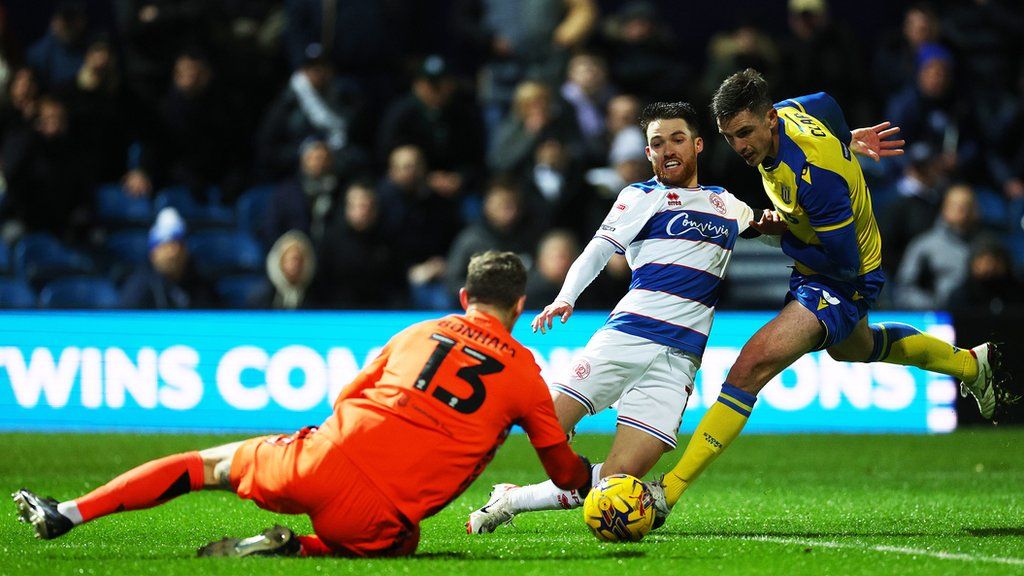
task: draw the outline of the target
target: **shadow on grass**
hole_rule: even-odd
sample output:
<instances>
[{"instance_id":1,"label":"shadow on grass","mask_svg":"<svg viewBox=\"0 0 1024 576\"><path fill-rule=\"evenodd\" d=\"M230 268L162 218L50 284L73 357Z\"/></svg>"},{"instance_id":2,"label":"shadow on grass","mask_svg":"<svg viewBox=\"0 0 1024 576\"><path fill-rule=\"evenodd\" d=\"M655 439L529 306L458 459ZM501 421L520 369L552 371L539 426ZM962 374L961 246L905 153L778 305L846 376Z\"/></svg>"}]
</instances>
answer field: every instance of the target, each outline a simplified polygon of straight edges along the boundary
<instances>
[{"instance_id":1,"label":"shadow on grass","mask_svg":"<svg viewBox=\"0 0 1024 576\"><path fill-rule=\"evenodd\" d=\"M954 535L958 532L920 532L898 531L845 530L827 531L771 531L747 532L697 531L675 530L677 531L659 531L658 534L663 536L686 537L744 538L748 539L765 538L830 538L853 537L918 537L944 535Z\"/></svg>"},{"instance_id":2,"label":"shadow on grass","mask_svg":"<svg viewBox=\"0 0 1024 576\"><path fill-rule=\"evenodd\" d=\"M964 527L961 531L972 536L979 537L1024 536L1024 527L998 527L976 528Z\"/></svg>"},{"instance_id":3,"label":"shadow on grass","mask_svg":"<svg viewBox=\"0 0 1024 576\"><path fill-rule=\"evenodd\" d=\"M410 561L445 560L480 561L509 560L573 560L628 559L646 557L646 552L638 550L614 550L604 553L594 553L590 550L588 554L531 554L509 553L502 554L494 553L475 553L459 551L417 553L412 556L396 558L385 558L377 560L390 561Z\"/></svg>"}]
</instances>

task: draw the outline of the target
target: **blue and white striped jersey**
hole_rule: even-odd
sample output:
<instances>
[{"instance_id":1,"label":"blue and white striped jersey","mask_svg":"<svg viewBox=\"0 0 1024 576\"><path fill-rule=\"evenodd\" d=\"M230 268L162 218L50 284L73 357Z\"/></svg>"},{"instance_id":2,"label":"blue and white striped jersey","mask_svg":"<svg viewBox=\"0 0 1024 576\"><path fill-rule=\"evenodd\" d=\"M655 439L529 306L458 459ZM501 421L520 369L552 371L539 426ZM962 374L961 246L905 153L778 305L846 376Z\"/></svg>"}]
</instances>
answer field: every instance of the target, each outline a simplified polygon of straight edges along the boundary
<instances>
[{"instance_id":1,"label":"blue and white striped jersey","mask_svg":"<svg viewBox=\"0 0 1024 576\"><path fill-rule=\"evenodd\" d=\"M630 289L613 310L604 328L617 330L689 352L702 357L712 325L722 279L738 235L745 230L753 216L751 208L723 188L708 186L689 188L665 187L654 178L646 182L633 184L621 191L613 207L595 236L613 244L618 252L624 254L633 273Z\"/></svg>"}]
</instances>

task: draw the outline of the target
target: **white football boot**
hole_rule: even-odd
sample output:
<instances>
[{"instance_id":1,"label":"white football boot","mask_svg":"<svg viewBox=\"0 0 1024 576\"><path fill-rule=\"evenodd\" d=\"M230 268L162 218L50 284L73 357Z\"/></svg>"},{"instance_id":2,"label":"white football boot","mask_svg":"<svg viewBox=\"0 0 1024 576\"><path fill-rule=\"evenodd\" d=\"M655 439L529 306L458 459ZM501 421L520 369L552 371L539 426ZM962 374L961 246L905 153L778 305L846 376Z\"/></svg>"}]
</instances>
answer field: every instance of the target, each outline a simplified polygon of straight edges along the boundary
<instances>
[{"instance_id":1,"label":"white football boot","mask_svg":"<svg viewBox=\"0 0 1024 576\"><path fill-rule=\"evenodd\" d=\"M976 357L978 364L978 376L971 382L961 382L960 389L962 397L967 397L969 393L976 399L982 417L988 420L993 419L997 402L995 370L999 367L999 351L996 345L990 342L982 344L971 349L972 354Z\"/></svg>"},{"instance_id":2,"label":"white football boot","mask_svg":"<svg viewBox=\"0 0 1024 576\"><path fill-rule=\"evenodd\" d=\"M652 529L656 529L662 526L666 521L668 516L673 509L668 505L664 490L663 475L654 481L644 483L650 492L654 503L655 517Z\"/></svg>"},{"instance_id":3,"label":"white football boot","mask_svg":"<svg viewBox=\"0 0 1024 576\"><path fill-rule=\"evenodd\" d=\"M467 534L481 534L494 532L499 526L510 523L516 514L510 510L510 504L507 496L509 492L516 490L520 487L514 484L502 483L493 486L489 499L484 506L470 514L466 526Z\"/></svg>"}]
</instances>

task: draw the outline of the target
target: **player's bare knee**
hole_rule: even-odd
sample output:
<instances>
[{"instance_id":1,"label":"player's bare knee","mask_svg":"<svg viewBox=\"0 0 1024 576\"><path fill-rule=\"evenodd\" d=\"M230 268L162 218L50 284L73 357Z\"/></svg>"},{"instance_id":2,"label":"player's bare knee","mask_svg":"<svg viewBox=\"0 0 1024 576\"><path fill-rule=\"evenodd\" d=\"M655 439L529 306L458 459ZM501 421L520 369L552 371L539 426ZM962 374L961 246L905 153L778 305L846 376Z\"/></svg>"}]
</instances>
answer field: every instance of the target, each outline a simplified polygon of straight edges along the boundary
<instances>
[{"instance_id":1,"label":"player's bare knee","mask_svg":"<svg viewBox=\"0 0 1024 576\"><path fill-rule=\"evenodd\" d=\"M847 347L832 347L825 350L833 360L841 362L866 362L870 354L870 350L866 351L855 348Z\"/></svg>"},{"instance_id":2,"label":"player's bare knee","mask_svg":"<svg viewBox=\"0 0 1024 576\"><path fill-rule=\"evenodd\" d=\"M772 373L772 366L766 361L745 364L736 363L728 373L727 380L729 384L751 394L756 395L764 386L771 377Z\"/></svg>"},{"instance_id":3,"label":"player's bare knee","mask_svg":"<svg viewBox=\"0 0 1024 576\"><path fill-rule=\"evenodd\" d=\"M836 361L843 362L849 362L854 360L848 352L842 350L838 350L831 348L825 350L831 358Z\"/></svg>"}]
</instances>

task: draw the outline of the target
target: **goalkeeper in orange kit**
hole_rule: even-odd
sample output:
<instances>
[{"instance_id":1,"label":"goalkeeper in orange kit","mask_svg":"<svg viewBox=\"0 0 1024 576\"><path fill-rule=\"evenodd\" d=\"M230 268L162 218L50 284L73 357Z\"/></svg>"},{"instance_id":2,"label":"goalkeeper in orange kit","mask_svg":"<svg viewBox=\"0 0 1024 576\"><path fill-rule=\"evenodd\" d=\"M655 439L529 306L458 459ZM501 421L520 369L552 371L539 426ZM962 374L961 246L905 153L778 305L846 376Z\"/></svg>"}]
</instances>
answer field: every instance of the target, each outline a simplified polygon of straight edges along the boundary
<instances>
[{"instance_id":1,"label":"goalkeeper in orange kit","mask_svg":"<svg viewBox=\"0 0 1024 576\"><path fill-rule=\"evenodd\" d=\"M555 416L551 396L531 353L509 334L524 308L526 269L513 253L489 252L472 258L460 300L467 313L419 323L400 332L336 399L332 415L319 427L307 427L292 435L267 436L154 460L127 472L82 497L61 502L21 489L13 495L21 520L30 523L40 539L56 538L81 524L112 513L153 507L187 492L205 489L230 490L270 511L310 516L315 534L299 536L280 525L247 539L228 538L200 548L200 556L244 556L255 554L390 556L412 554L418 545L420 521L438 512L467 488L490 462L514 423L525 429L549 476L560 488L590 490L591 466L570 448Z\"/></svg>"}]
</instances>

